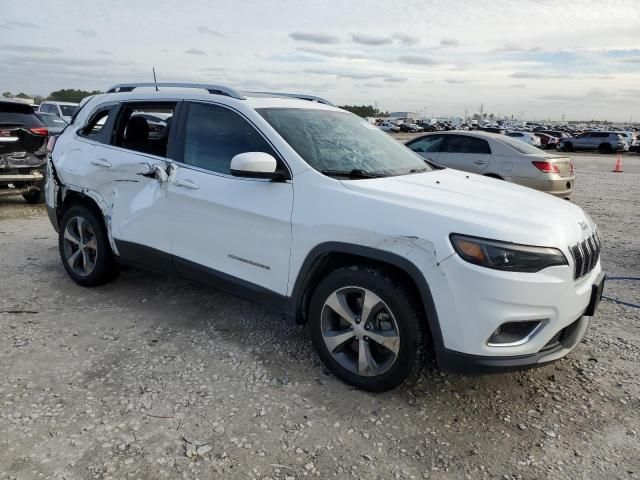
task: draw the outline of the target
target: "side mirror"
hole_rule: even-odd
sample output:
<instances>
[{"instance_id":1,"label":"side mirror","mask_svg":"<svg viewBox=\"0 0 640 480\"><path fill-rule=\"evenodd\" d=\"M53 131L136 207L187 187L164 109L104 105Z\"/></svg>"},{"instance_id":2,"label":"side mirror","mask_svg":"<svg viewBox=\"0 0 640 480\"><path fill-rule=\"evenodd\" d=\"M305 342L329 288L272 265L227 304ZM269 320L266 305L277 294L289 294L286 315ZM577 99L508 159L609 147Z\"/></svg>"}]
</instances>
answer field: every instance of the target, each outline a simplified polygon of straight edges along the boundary
<instances>
[{"instance_id":1,"label":"side mirror","mask_svg":"<svg viewBox=\"0 0 640 480\"><path fill-rule=\"evenodd\" d=\"M235 176L253 178L261 178L272 179L276 177L277 161L272 155L261 152L246 152L234 156L231 161L230 168L230 173Z\"/></svg>"}]
</instances>

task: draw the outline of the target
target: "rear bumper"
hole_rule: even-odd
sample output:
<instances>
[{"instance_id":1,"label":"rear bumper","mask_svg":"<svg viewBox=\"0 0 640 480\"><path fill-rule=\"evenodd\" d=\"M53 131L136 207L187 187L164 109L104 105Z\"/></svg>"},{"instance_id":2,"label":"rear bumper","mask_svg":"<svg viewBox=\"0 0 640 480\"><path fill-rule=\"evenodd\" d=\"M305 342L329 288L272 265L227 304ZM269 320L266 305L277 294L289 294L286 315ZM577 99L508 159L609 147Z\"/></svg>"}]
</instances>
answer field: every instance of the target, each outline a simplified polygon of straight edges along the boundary
<instances>
[{"instance_id":1,"label":"rear bumper","mask_svg":"<svg viewBox=\"0 0 640 480\"><path fill-rule=\"evenodd\" d=\"M10 173L4 173L0 169L0 196L5 196L20 195L32 192L43 190L45 177L42 169L12 169Z\"/></svg>"},{"instance_id":2,"label":"rear bumper","mask_svg":"<svg viewBox=\"0 0 640 480\"><path fill-rule=\"evenodd\" d=\"M585 338L590 322L590 317L583 316L563 329L560 340L556 343L546 345L539 352L531 354L505 357L472 355L445 349L438 354L438 365L441 370L449 372L471 375L478 374L507 372L538 367L546 365L562 358L571 352Z\"/></svg>"},{"instance_id":3,"label":"rear bumper","mask_svg":"<svg viewBox=\"0 0 640 480\"><path fill-rule=\"evenodd\" d=\"M525 186L551 194L562 198L570 196L574 188L575 176L561 178L554 174L553 176L549 175L542 175L539 177L531 179L527 178L521 179L515 178L514 182L519 184Z\"/></svg>"}]
</instances>

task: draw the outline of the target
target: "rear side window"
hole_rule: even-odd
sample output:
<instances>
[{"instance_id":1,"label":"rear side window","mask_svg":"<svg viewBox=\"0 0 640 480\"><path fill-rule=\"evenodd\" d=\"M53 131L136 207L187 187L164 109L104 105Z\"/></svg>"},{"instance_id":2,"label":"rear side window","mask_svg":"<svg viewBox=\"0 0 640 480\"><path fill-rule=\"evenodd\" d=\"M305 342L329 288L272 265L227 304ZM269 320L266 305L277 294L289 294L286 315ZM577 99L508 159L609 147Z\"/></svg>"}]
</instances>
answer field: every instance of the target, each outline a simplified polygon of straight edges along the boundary
<instances>
[{"instance_id":1,"label":"rear side window","mask_svg":"<svg viewBox=\"0 0 640 480\"><path fill-rule=\"evenodd\" d=\"M5 125L16 125L25 126L30 128L35 127L40 127L45 126L35 114L31 106L26 104L24 105L7 102L0 102L0 126Z\"/></svg>"},{"instance_id":2,"label":"rear side window","mask_svg":"<svg viewBox=\"0 0 640 480\"><path fill-rule=\"evenodd\" d=\"M237 154L249 152L262 152L267 153L277 158L276 154L266 141L249 122L236 113L226 108L207 104L193 103L189 104L184 136L184 152L183 163L219 173L230 174L230 167L231 159Z\"/></svg>"},{"instance_id":3,"label":"rear side window","mask_svg":"<svg viewBox=\"0 0 640 480\"><path fill-rule=\"evenodd\" d=\"M433 135L431 136L427 136L416 140L407 145L411 150L417 153L432 153L439 152L442 146L444 139L443 135Z\"/></svg>"},{"instance_id":4,"label":"rear side window","mask_svg":"<svg viewBox=\"0 0 640 480\"><path fill-rule=\"evenodd\" d=\"M173 122L173 118L176 108L176 102L146 102L144 103L129 103L122 106L118 115L117 125L114 136L114 145L129 150L165 158L168 156L169 138Z\"/></svg>"},{"instance_id":5,"label":"rear side window","mask_svg":"<svg viewBox=\"0 0 640 480\"><path fill-rule=\"evenodd\" d=\"M490 154L491 152L488 142L483 139L468 136L454 135L450 135L447 139L443 152L452 153L479 154Z\"/></svg>"}]
</instances>

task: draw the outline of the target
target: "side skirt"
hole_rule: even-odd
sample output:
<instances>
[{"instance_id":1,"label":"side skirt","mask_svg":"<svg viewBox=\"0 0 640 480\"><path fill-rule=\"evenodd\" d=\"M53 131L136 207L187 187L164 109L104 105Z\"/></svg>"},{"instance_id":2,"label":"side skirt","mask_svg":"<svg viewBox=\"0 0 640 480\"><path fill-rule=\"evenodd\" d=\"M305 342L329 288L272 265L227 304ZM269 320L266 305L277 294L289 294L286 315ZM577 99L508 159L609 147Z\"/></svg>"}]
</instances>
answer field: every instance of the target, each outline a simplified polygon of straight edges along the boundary
<instances>
[{"instance_id":1,"label":"side skirt","mask_svg":"<svg viewBox=\"0 0 640 480\"><path fill-rule=\"evenodd\" d=\"M278 313L284 313L289 299L288 297L272 291L260 286L216 270L162 251L138 244L119 240L114 240L120 254L118 261L125 264L164 274L175 275L202 285L209 286L233 295L261 305Z\"/></svg>"}]
</instances>

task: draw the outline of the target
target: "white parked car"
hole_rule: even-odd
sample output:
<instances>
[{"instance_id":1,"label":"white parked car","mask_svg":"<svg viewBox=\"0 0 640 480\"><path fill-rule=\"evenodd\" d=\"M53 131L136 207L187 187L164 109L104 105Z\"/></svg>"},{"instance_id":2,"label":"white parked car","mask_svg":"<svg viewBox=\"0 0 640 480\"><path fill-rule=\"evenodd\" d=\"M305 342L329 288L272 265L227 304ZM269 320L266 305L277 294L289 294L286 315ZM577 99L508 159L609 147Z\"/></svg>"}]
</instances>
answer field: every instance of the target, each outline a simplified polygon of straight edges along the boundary
<instances>
[{"instance_id":1,"label":"white parked car","mask_svg":"<svg viewBox=\"0 0 640 480\"><path fill-rule=\"evenodd\" d=\"M48 113L53 114L65 120L67 123L71 121L71 119L77 108L79 104L77 103L66 102L50 101L45 101L40 104L38 111L40 113Z\"/></svg>"},{"instance_id":2,"label":"white parked car","mask_svg":"<svg viewBox=\"0 0 640 480\"><path fill-rule=\"evenodd\" d=\"M578 206L533 190L451 169L436 168L367 122L316 97L276 94L241 93L220 85L158 84L160 92L149 90L155 84L125 84L89 99L53 147L47 173L46 197L50 220L59 233L60 259L70 277L82 286L97 286L115 279L119 264L130 264L176 275L216 287L263 304L307 325L318 355L339 378L368 391L393 389L418 368L417 358L423 344L431 348L441 369L455 371L499 371L545 364L565 356L582 341L601 296L603 281L599 258L600 242L595 224ZM151 139L144 115L172 115L166 132Z\"/></svg>"},{"instance_id":3,"label":"white parked car","mask_svg":"<svg viewBox=\"0 0 640 480\"><path fill-rule=\"evenodd\" d=\"M535 147L541 148L542 146L540 138L534 134L530 132L514 131L508 131L505 135L522 141L526 143Z\"/></svg>"}]
</instances>

